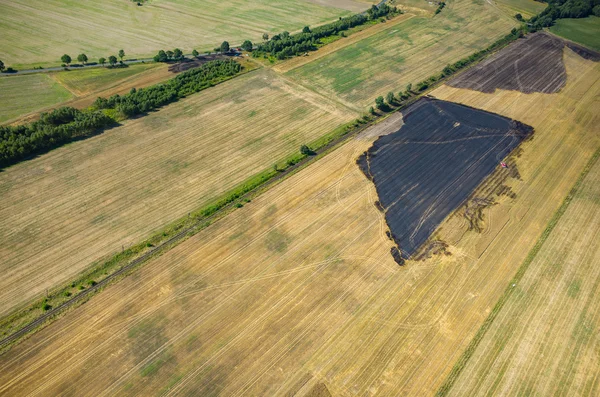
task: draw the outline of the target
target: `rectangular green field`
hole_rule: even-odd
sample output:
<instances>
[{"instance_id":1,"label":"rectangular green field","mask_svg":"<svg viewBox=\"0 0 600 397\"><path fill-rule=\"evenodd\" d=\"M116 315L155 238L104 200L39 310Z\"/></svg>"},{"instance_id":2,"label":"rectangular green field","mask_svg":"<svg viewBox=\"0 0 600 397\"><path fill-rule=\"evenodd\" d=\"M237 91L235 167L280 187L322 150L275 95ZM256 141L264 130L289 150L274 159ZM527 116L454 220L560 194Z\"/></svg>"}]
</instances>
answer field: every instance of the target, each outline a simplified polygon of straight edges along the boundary
<instances>
[{"instance_id":1,"label":"rectangular green field","mask_svg":"<svg viewBox=\"0 0 600 397\"><path fill-rule=\"evenodd\" d=\"M600 17L591 16L583 19L560 19L556 21L554 26L550 27L550 31L555 34L588 47L597 51L600 51Z\"/></svg>"},{"instance_id":2,"label":"rectangular green field","mask_svg":"<svg viewBox=\"0 0 600 397\"><path fill-rule=\"evenodd\" d=\"M361 41L286 73L292 78L316 91L324 92L332 96L339 96L348 105L360 110L371 104L375 97L385 94L389 91L397 92L404 89L408 83L415 84L442 70L444 66L487 46L500 37L508 33L516 22L485 1L457 0L448 3L445 9L439 14L432 18L415 17Z\"/></svg>"},{"instance_id":3,"label":"rectangular green field","mask_svg":"<svg viewBox=\"0 0 600 397\"><path fill-rule=\"evenodd\" d=\"M21 75L0 77L0 90L2 97L2 105L0 108L0 123L5 122L27 113L60 103L72 98L72 94L65 88L45 74L35 74L33 75Z\"/></svg>"},{"instance_id":4,"label":"rectangular green field","mask_svg":"<svg viewBox=\"0 0 600 397\"><path fill-rule=\"evenodd\" d=\"M271 34L285 30L295 31L306 25L320 24L351 13L347 10L331 6L325 6L302 0L264 0L259 2L246 0L219 1L215 0L156 0L147 2L140 6L129 0L107 0L100 2L64 0L24 0L4 1L0 2L0 58L9 66L15 66L59 64L61 54L68 53L74 60L82 51L92 60L117 54L120 49L124 49L128 58L153 56L160 49L172 49L178 47L188 54L194 48L201 50L212 49L226 39L233 45L240 45L244 39L260 40L264 32ZM359 3L366 9L369 4Z\"/></svg>"}]
</instances>

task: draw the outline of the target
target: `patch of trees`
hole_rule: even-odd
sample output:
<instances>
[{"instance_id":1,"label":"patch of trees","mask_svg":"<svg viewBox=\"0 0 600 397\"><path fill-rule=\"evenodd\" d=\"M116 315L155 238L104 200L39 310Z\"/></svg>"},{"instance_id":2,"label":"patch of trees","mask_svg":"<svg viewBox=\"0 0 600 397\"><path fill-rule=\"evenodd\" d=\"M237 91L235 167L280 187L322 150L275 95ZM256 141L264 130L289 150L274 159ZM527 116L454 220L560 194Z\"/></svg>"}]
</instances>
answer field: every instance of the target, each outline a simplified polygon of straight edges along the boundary
<instances>
[{"instance_id":1,"label":"patch of trees","mask_svg":"<svg viewBox=\"0 0 600 397\"><path fill-rule=\"evenodd\" d=\"M341 33L349 29L366 23L371 20L386 16L390 16L401 12L395 7L391 7L385 3L378 7L374 5L365 13L342 18L337 21L317 27L312 29L307 26L299 33L293 35L285 31L279 34L273 36L268 41L268 34L263 35L264 43L259 44L253 55L257 57L264 55L269 54L279 59L283 59L303 53L316 50L321 39Z\"/></svg>"},{"instance_id":2,"label":"patch of trees","mask_svg":"<svg viewBox=\"0 0 600 397\"><path fill-rule=\"evenodd\" d=\"M233 60L216 60L205 63L201 66L182 73L162 84L137 90L133 89L129 94L121 95L114 95L109 98L98 98L94 103L95 109L115 109L125 117L131 117L151 111L191 94L203 90L224 79L233 76L241 71L241 65Z\"/></svg>"},{"instance_id":3,"label":"patch of trees","mask_svg":"<svg viewBox=\"0 0 600 397\"><path fill-rule=\"evenodd\" d=\"M530 19L531 30L539 30L545 27L552 26L555 20L565 18L583 18L592 15L600 16L600 0L547 0L548 7L538 14Z\"/></svg>"},{"instance_id":4,"label":"patch of trees","mask_svg":"<svg viewBox=\"0 0 600 397\"><path fill-rule=\"evenodd\" d=\"M152 59L156 62L174 62L181 61L184 57L183 52L178 48L173 49L175 50L166 50L168 51L160 50Z\"/></svg>"},{"instance_id":5,"label":"patch of trees","mask_svg":"<svg viewBox=\"0 0 600 397\"><path fill-rule=\"evenodd\" d=\"M439 14L445 6L447 4L443 1L441 1L438 5L438 7L435 12L435 14Z\"/></svg>"},{"instance_id":6,"label":"patch of trees","mask_svg":"<svg viewBox=\"0 0 600 397\"><path fill-rule=\"evenodd\" d=\"M205 63L201 66L182 73L165 83L138 90L134 88L126 95L115 95L108 98L98 98L90 109L82 111L71 107L61 107L48 113L42 113L39 121L17 126L0 126L0 168L14 164L30 156L43 153L79 138L93 134L115 124L115 117L117 113L126 118L134 116L153 110L191 94L200 91L236 74L241 71L241 65L233 60L216 60Z\"/></svg>"},{"instance_id":7,"label":"patch of trees","mask_svg":"<svg viewBox=\"0 0 600 397\"><path fill-rule=\"evenodd\" d=\"M43 153L60 146L77 138L88 135L99 129L112 125L114 120L100 111L86 112L70 107L62 107L48 113L42 113L40 120L28 124L17 126L0 126L0 167L6 167L33 155Z\"/></svg>"}]
</instances>

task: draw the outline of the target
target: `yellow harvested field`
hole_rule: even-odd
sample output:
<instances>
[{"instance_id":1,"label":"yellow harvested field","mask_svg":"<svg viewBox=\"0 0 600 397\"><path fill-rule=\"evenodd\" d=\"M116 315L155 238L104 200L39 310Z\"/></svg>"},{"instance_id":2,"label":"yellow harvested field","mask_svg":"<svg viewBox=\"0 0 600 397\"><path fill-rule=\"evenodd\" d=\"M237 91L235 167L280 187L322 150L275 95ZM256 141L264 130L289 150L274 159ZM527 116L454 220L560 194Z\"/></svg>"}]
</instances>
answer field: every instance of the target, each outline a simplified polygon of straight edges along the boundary
<instances>
[{"instance_id":1,"label":"yellow harvested field","mask_svg":"<svg viewBox=\"0 0 600 397\"><path fill-rule=\"evenodd\" d=\"M95 261L140 241L154 231L200 207L258 172L271 167L274 162L298 150L301 145L322 136L354 118L356 114L327 99L285 81L272 72L264 70L252 72L199 93L143 118L131 120L98 136L59 148L38 158L15 165L0 173L0 269L3 275L0 285L0 313L4 314L86 269Z\"/></svg>"},{"instance_id":2,"label":"yellow harvested field","mask_svg":"<svg viewBox=\"0 0 600 397\"><path fill-rule=\"evenodd\" d=\"M408 83L415 85L435 74L439 74L445 66L484 48L510 32L517 24L514 18L509 17L486 1L450 0L442 12L432 18L419 16L405 19L402 23L393 24L371 36L307 63L302 64L292 69L286 68L286 75L314 90L332 96L338 96L348 106L352 106L363 111L379 96L384 96L390 91L397 93L406 89Z\"/></svg>"},{"instance_id":3,"label":"yellow harvested field","mask_svg":"<svg viewBox=\"0 0 600 397\"><path fill-rule=\"evenodd\" d=\"M454 396L517 395L555 396L559 395L588 396L600 396L600 363L598 331L600 327L600 195L600 161L596 161L566 210L519 282L512 286L513 291L461 373L449 394Z\"/></svg>"},{"instance_id":4,"label":"yellow harvested field","mask_svg":"<svg viewBox=\"0 0 600 397\"><path fill-rule=\"evenodd\" d=\"M0 357L0 393L24 395L252 395L284 396L433 395L508 284L600 142L600 117L595 110L600 89L600 65L584 60L567 50L565 57L568 75L567 86L558 94L526 94L504 91L488 94L443 86L432 94L482 108L528 123L536 129L534 138L522 144L522 153L511 160L522 177L505 181L517 198L502 197L485 211L483 233L469 231L460 210L444 222L435 237L447 241L450 254L397 266L391 256L384 218L374 204L377 198L373 185L354 164L358 155L370 146L377 133L354 139L249 203L143 267L140 271L116 284Z\"/></svg>"}]
</instances>

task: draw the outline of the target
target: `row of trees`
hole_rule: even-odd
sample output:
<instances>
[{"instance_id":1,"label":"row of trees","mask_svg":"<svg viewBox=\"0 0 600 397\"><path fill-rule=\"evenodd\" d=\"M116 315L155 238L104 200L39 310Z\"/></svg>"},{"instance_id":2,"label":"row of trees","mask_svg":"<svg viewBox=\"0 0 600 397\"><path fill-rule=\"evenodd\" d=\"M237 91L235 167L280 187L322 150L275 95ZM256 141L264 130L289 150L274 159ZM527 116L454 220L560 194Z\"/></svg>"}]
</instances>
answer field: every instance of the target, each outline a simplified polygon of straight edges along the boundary
<instances>
[{"instance_id":1,"label":"row of trees","mask_svg":"<svg viewBox=\"0 0 600 397\"><path fill-rule=\"evenodd\" d=\"M378 7L374 5L364 14L358 14L348 17L339 19L338 21L311 29L307 26L299 33L293 35L286 31L274 36L269 40L267 34L263 34L264 43L259 44L253 55L258 57L269 53L279 59L297 55L304 52L316 50L318 44L320 44L320 39L338 34L356 26L362 25L370 20L392 15L401 12L395 7L390 7L385 3Z\"/></svg>"},{"instance_id":2,"label":"row of trees","mask_svg":"<svg viewBox=\"0 0 600 397\"><path fill-rule=\"evenodd\" d=\"M48 113L42 113L39 121L17 126L0 126L0 167L6 167L33 155L45 152L81 137L87 136L115 124L115 111L105 111L113 108L125 118L141 114L155 109L193 93L199 91L240 72L241 68L240 64L232 60L216 60L182 73L162 84L138 90L132 89L130 93L122 96L116 95L109 98L98 98L91 108L83 111L70 107L62 107Z\"/></svg>"},{"instance_id":3,"label":"row of trees","mask_svg":"<svg viewBox=\"0 0 600 397\"><path fill-rule=\"evenodd\" d=\"M375 107L380 110L384 111L388 111L393 107L400 105L408 99L424 91L437 82L442 79L449 76L481 59L489 53L523 36L525 28L513 28L509 34L498 40L485 49L477 52L452 64L447 65L440 73L432 76L427 79L417 83L415 88L411 83L407 85L404 91L400 91L397 95L390 91L385 97L380 96L375 99ZM372 106L369 111L373 114L376 112Z\"/></svg>"},{"instance_id":4,"label":"row of trees","mask_svg":"<svg viewBox=\"0 0 600 397\"><path fill-rule=\"evenodd\" d=\"M539 14L531 18L529 22L533 30L539 30L545 27L552 26L555 20L565 18L583 18L591 15L600 16L600 0L547 0L548 6Z\"/></svg>"},{"instance_id":5,"label":"row of trees","mask_svg":"<svg viewBox=\"0 0 600 397\"><path fill-rule=\"evenodd\" d=\"M70 66L72 62L71 56L67 54L63 54L61 58L61 62L66 66ZM77 60L84 66L89 60L86 54L82 53L77 56ZM117 62L117 57L113 55L108 57L108 63L112 66L115 66ZM122 48L118 53L121 62L121 64L125 56L125 52ZM107 59L103 57L99 57L98 63L104 66L107 61Z\"/></svg>"}]
</instances>

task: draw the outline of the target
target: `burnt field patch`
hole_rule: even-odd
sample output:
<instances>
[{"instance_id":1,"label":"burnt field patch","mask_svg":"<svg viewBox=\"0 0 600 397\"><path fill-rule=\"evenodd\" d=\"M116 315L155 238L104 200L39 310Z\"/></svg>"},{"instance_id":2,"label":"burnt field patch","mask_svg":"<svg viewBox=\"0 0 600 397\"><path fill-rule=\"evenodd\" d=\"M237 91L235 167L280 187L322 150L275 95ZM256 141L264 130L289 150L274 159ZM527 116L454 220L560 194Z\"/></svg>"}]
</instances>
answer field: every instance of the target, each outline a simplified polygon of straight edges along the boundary
<instances>
[{"instance_id":1,"label":"burnt field patch","mask_svg":"<svg viewBox=\"0 0 600 397\"><path fill-rule=\"evenodd\" d=\"M539 92L544 93L557 93L566 83L566 72L563 60L564 41L552 35L542 32L537 32L517 41L499 52L487 60L468 70L450 81L447 85L458 88L465 88L487 93L493 93L496 89L515 90L525 93Z\"/></svg>"},{"instance_id":2,"label":"burnt field patch","mask_svg":"<svg viewBox=\"0 0 600 397\"><path fill-rule=\"evenodd\" d=\"M404 124L398 131L378 138L369 150L361 155L357 161L360 168L375 185L378 196L378 208L383 211L393 239L398 246L404 259L410 258L429 237L446 216L463 204L486 177L494 171L508 154L533 133L533 128L505 117L450 102L426 98L422 98L407 110L403 118Z\"/></svg>"}]
</instances>

